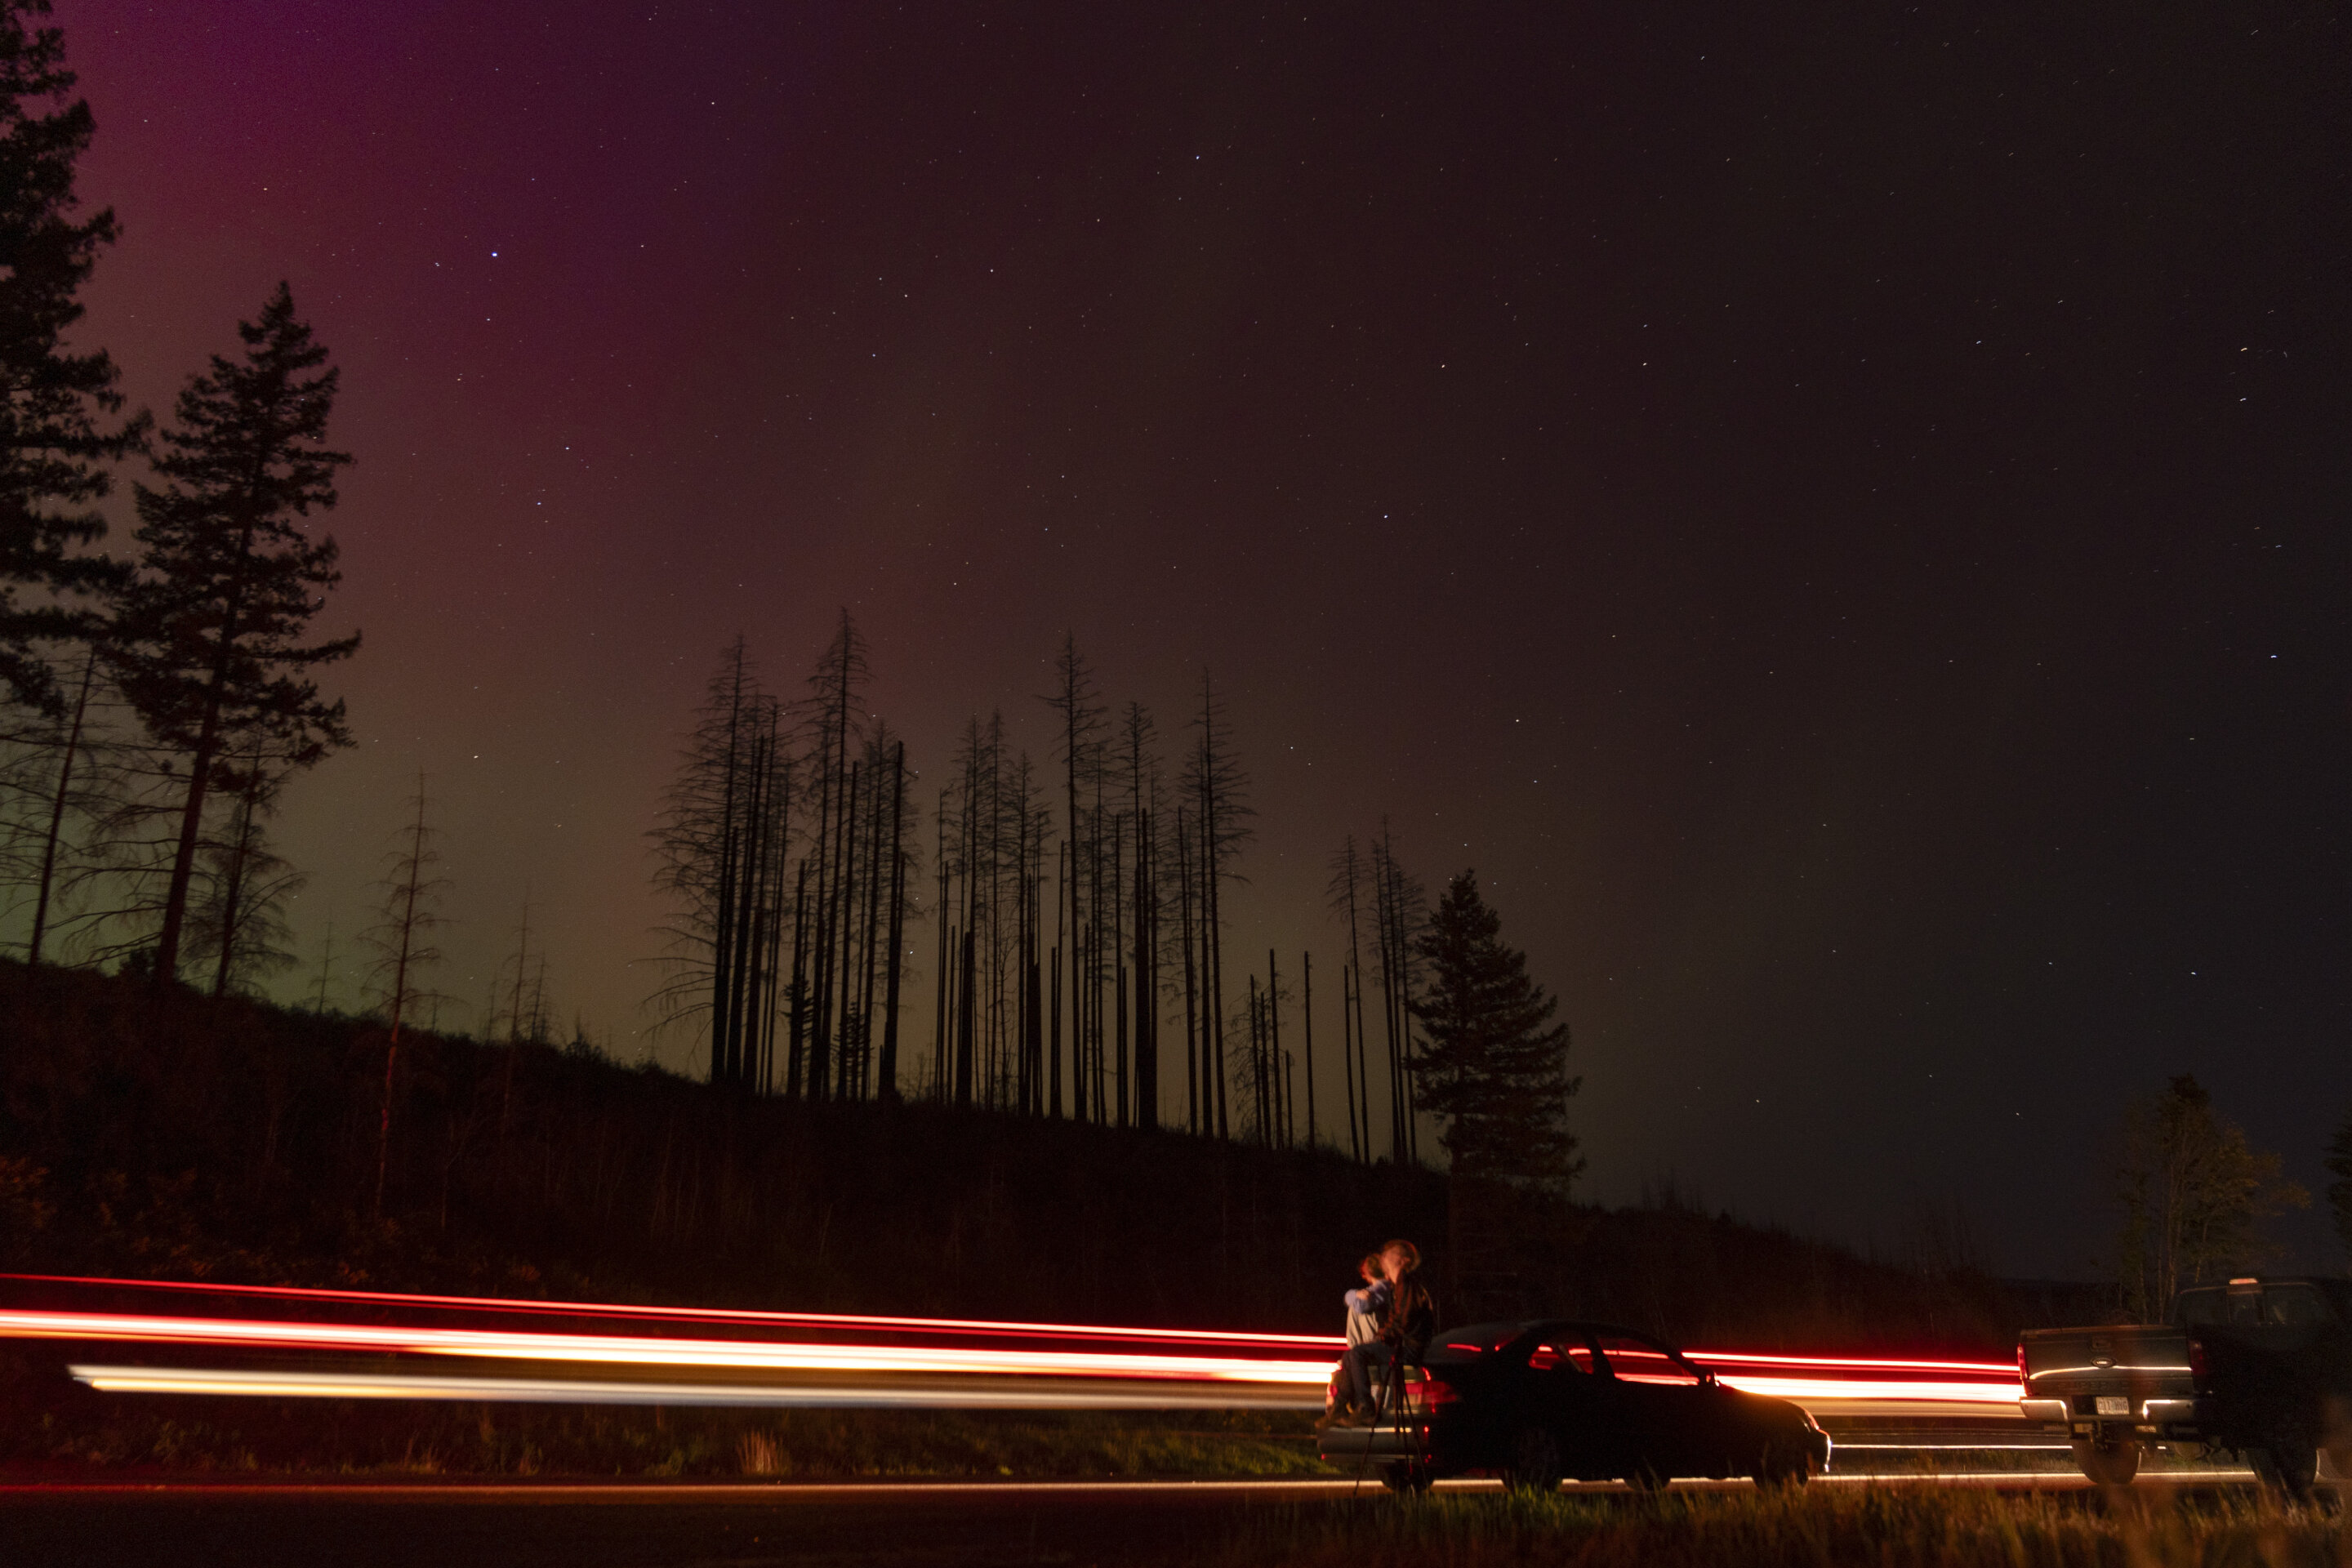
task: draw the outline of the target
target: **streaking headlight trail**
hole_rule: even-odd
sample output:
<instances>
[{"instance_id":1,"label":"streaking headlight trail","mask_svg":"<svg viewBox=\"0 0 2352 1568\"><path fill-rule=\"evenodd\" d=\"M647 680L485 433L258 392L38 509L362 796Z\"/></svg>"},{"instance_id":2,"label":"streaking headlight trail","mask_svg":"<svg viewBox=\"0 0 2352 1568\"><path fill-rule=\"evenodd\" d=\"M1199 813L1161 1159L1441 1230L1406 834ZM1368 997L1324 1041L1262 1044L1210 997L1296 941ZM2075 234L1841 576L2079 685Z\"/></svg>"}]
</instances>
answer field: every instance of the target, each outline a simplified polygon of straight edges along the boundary
<instances>
[{"instance_id":1,"label":"streaking headlight trail","mask_svg":"<svg viewBox=\"0 0 2352 1568\"><path fill-rule=\"evenodd\" d=\"M678 1405L1015 1408L1320 1407L1339 1337L864 1315L773 1312L0 1275L0 1337L107 1346L111 1353L70 1361L70 1374L101 1393ZM2020 1397L2011 1363L1823 1357L1696 1350L1690 1358L1730 1386L1829 1410L1989 1411Z\"/></svg>"}]
</instances>

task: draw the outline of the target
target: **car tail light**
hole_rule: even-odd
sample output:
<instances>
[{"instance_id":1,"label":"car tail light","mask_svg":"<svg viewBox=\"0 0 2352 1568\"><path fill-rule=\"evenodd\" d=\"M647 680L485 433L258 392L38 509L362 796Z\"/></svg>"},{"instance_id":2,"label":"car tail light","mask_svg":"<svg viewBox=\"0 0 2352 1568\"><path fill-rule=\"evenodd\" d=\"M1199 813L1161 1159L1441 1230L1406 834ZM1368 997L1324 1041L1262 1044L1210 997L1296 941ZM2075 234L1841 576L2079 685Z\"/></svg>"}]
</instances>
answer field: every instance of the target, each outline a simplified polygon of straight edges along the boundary
<instances>
[{"instance_id":1,"label":"car tail light","mask_svg":"<svg viewBox=\"0 0 2352 1568\"><path fill-rule=\"evenodd\" d=\"M1460 1399L1459 1392L1450 1384L1439 1378L1424 1373L1422 1383L1423 1404L1432 1409L1456 1402Z\"/></svg>"}]
</instances>

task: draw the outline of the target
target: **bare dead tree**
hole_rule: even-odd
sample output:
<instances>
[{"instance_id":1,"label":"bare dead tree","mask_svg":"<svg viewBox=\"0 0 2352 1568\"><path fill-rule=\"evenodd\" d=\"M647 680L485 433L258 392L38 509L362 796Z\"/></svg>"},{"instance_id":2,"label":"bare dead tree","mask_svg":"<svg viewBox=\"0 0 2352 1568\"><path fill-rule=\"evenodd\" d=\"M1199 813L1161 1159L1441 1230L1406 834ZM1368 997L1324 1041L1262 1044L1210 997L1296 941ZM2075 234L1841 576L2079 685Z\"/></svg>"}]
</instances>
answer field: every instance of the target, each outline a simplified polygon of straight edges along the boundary
<instances>
[{"instance_id":1,"label":"bare dead tree","mask_svg":"<svg viewBox=\"0 0 2352 1568\"><path fill-rule=\"evenodd\" d=\"M951 942L950 881L951 862L949 834L952 816L950 789L943 785L934 812L935 836L935 866L938 877L937 910L936 989L931 1085L932 1098L946 1099L950 1083L949 1046L951 1019L950 994Z\"/></svg>"},{"instance_id":2,"label":"bare dead tree","mask_svg":"<svg viewBox=\"0 0 2352 1568\"><path fill-rule=\"evenodd\" d=\"M285 905L299 892L307 880L270 847L266 821L276 813L278 791L285 772L260 729L245 731L237 757L223 759L219 773L223 785L197 843L196 871L184 926L188 957L212 967L211 994L217 996L256 988L267 975L295 963Z\"/></svg>"},{"instance_id":3,"label":"bare dead tree","mask_svg":"<svg viewBox=\"0 0 2352 1568\"><path fill-rule=\"evenodd\" d=\"M1160 882L1167 790L1152 716L1140 702L1129 701L1122 716L1120 742L1132 855L1129 923L1131 934L1126 949L1133 976L1129 990L1133 998L1134 1119L1138 1126L1155 1127L1160 1124L1159 1036L1162 996L1162 969L1170 935Z\"/></svg>"},{"instance_id":4,"label":"bare dead tree","mask_svg":"<svg viewBox=\"0 0 2352 1568\"><path fill-rule=\"evenodd\" d=\"M1246 800L1247 777L1233 752L1230 724L1209 672L1203 671L1201 710L1192 723L1195 742L1186 764L1183 784L1198 821L1199 900L1208 1014L1217 1136L1229 1137L1223 994L1221 890L1223 883L1245 881L1232 867L1254 832L1247 824L1255 814Z\"/></svg>"},{"instance_id":5,"label":"bare dead tree","mask_svg":"<svg viewBox=\"0 0 2352 1568\"><path fill-rule=\"evenodd\" d=\"M891 882L885 1021L877 1091L884 1100L896 1103L900 1097L898 1082L899 1005L905 937L906 896L912 848L908 829L907 772L903 740L894 747L891 763L889 874Z\"/></svg>"},{"instance_id":6,"label":"bare dead tree","mask_svg":"<svg viewBox=\"0 0 2352 1568\"><path fill-rule=\"evenodd\" d=\"M1242 1119L1247 1141L1271 1150L1287 1146L1287 1108L1283 1060L1276 1033L1278 975L1264 983L1252 972L1245 976L1244 995L1235 1001L1232 1025L1244 1047L1233 1058L1232 1081L1242 1100Z\"/></svg>"},{"instance_id":7,"label":"bare dead tree","mask_svg":"<svg viewBox=\"0 0 2352 1568\"><path fill-rule=\"evenodd\" d=\"M673 916L664 929L666 980L648 1001L657 1032L698 1024L707 1040L710 1080L750 1090L761 1080L772 1046L783 931L793 777L778 701L761 689L745 639L740 636L723 650L664 804L662 819L653 831L656 886L671 899Z\"/></svg>"},{"instance_id":8,"label":"bare dead tree","mask_svg":"<svg viewBox=\"0 0 2352 1568\"><path fill-rule=\"evenodd\" d=\"M335 927L331 905L325 921L320 967L313 1002L313 1016L322 1016L325 1010L328 989L331 982L335 953Z\"/></svg>"},{"instance_id":9,"label":"bare dead tree","mask_svg":"<svg viewBox=\"0 0 2352 1568\"><path fill-rule=\"evenodd\" d=\"M55 788L49 795L49 807L39 859L34 912L26 952L26 963L36 965L41 962L52 894L56 885L59 849L69 808L74 805L75 765L81 752L99 658L95 646L89 651L60 752Z\"/></svg>"},{"instance_id":10,"label":"bare dead tree","mask_svg":"<svg viewBox=\"0 0 2352 1568\"><path fill-rule=\"evenodd\" d=\"M1318 1142L1316 1106L1314 1084L1314 1055L1312 1024L1312 977L1311 951L1302 953L1302 1017L1303 1034L1302 1055L1305 1060L1307 1083L1307 1147L1311 1151Z\"/></svg>"},{"instance_id":11,"label":"bare dead tree","mask_svg":"<svg viewBox=\"0 0 2352 1568\"><path fill-rule=\"evenodd\" d=\"M1198 980L1194 936L1192 854L1184 808L1177 809L1173 855L1178 875L1178 907L1184 1015L1186 1079L1186 1110L1188 1130L1196 1136L1203 1132L1200 1043L1198 1023Z\"/></svg>"},{"instance_id":12,"label":"bare dead tree","mask_svg":"<svg viewBox=\"0 0 2352 1568\"><path fill-rule=\"evenodd\" d=\"M1375 931L1381 972L1391 1102L1391 1158L1401 1163L1417 1160L1417 1119L1413 1089L1413 1057L1409 1008L1417 966L1412 942L1426 921L1427 893L1419 880L1404 870L1397 857L1393 833L1385 816L1379 837L1372 843L1370 859L1374 898Z\"/></svg>"},{"instance_id":13,"label":"bare dead tree","mask_svg":"<svg viewBox=\"0 0 2352 1568\"><path fill-rule=\"evenodd\" d=\"M795 709L812 776L803 792L815 791L815 819L811 841L816 861L811 879L809 910L815 922L809 958L810 1022L807 1032L805 1092L812 1100L833 1098L842 1091L837 1057L846 1022L856 1019L856 994L849 984L855 903L853 826L862 776L856 752L866 731L864 690L871 677L864 637L845 608L835 634L806 682L806 693Z\"/></svg>"},{"instance_id":14,"label":"bare dead tree","mask_svg":"<svg viewBox=\"0 0 2352 1568\"><path fill-rule=\"evenodd\" d=\"M1353 1021L1349 1016L1350 984L1360 984L1361 972L1360 938L1368 868L1351 832L1329 860L1330 879L1327 886L1327 909L1343 921L1347 934L1349 960L1342 971L1341 1019L1344 1070L1348 1086L1350 1152L1362 1161L1370 1159L1370 1109L1369 1072L1359 1061L1362 1042L1360 1008ZM1361 1131L1360 1138L1358 1121L1359 1087L1361 1091Z\"/></svg>"},{"instance_id":15,"label":"bare dead tree","mask_svg":"<svg viewBox=\"0 0 2352 1568\"><path fill-rule=\"evenodd\" d=\"M1052 822L1036 766L1024 751L1007 766L1003 786L1003 810L1010 822L1012 896L1016 906L1012 920L1013 1006L1013 1107L1025 1114L1044 1114L1046 1103L1042 934L1045 847L1052 836Z\"/></svg>"},{"instance_id":16,"label":"bare dead tree","mask_svg":"<svg viewBox=\"0 0 2352 1568\"><path fill-rule=\"evenodd\" d=\"M420 770L409 816L386 857L386 873L378 885L383 898L378 922L364 938L376 953L376 1000L387 1025L386 1056L379 1121L379 1146L373 1201L374 1212L381 1215L386 1183L396 1068L403 1029L410 1016L436 995L423 982L442 957L432 937L446 922L438 905L451 884L440 870L441 861L430 821L426 775Z\"/></svg>"},{"instance_id":17,"label":"bare dead tree","mask_svg":"<svg viewBox=\"0 0 2352 1568\"><path fill-rule=\"evenodd\" d=\"M1266 1047L1275 1069L1275 1082L1281 1100L1281 1109L1276 1120L1282 1146L1288 1147L1294 1141L1294 1110L1289 1101L1290 1082L1284 1069L1285 1058L1280 1040L1280 985L1276 951L1270 947L1268 981L1265 993Z\"/></svg>"},{"instance_id":18,"label":"bare dead tree","mask_svg":"<svg viewBox=\"0 0 2352 1568\"><path fill-rule=\"evenodd\" d=\"M33 931L26 944L27 960L89 966L118 964L144 973L163 903L168 844L176 837L166 822L178 809L182 781L172 753L146 743L137 715L108 679L102 663L74 684L69 709L54 717L37 710L11 710L22 721L0 731L0 882L31 906ZM190 887L216 920L222 857L241 820L234 805L215 802L205 821Z\"/></svg>"},{"instance_id":19,"label":"bare dead tree","mask_svg":"<svg viewBox=\"0 0 2352 1568\"><path fill-rule=\"evenodd\" d=\"M1085 896L1090 886L1084 868L1099 857L1090 852L1096 831L1092 819L1082 811L1081 784L1093 784L1099 776L1106 718L1090 669L1076 647L1074 635L1067 633L1056 661L1055 690L1041 699L1060 719L1056 755L1065 772L1065 823L1069 850L1064 890L1068 910L1067 940L1074 947L1083 943L1090 924ZM1086 1066L1087 965L1073 960L1063 964L1070 982L1070 1018L1074 1035L1072 1055L1073 1115L1085 1120L1089 1107ZM1055 1098L1058 1100L1058 1065Z\"/></svg>"}]
</instances>

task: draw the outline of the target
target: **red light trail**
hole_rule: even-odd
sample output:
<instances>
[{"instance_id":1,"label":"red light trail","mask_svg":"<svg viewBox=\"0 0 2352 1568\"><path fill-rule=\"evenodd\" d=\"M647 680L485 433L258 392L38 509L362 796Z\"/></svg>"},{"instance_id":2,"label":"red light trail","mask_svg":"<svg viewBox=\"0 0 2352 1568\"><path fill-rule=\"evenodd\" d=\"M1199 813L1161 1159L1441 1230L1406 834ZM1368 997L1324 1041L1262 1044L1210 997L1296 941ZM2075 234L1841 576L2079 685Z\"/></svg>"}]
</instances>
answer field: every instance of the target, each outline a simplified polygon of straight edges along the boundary
<instances>
[{"instance_id":1,"label":"red light trail","mask_svg":"<svg viewBox=\"0 0 2352 1568\"><path fill-rule=\"evenodd\" d=\"M226 1365L73 1363L71 1374L98 1391L247 1395L729 1405L1129 1407L1202 1405L1318 1408L1342 1340L1329 1336L520 1300L379 1292L0 1275L12 1295L52 1299L0 1307L0 1337L224 1352L257 1363ZM1988 1413L2020 1397L2014 1365L2005 1363L1690 1351L1689 1359L1732 1387L1797 1401L1817 1410ZM193 1298L226 1299L241 1309L236 1315L55 1304L55 1298L128 1295L184 1304ZM314 1314L426 1315L471 1322L415 1323L257 1314L263 1302ZM569 1320L562 1328L487 1326L514 1317ZM635 1331L583 1331L587 1319Z\"/></svg>"}]
</instances>

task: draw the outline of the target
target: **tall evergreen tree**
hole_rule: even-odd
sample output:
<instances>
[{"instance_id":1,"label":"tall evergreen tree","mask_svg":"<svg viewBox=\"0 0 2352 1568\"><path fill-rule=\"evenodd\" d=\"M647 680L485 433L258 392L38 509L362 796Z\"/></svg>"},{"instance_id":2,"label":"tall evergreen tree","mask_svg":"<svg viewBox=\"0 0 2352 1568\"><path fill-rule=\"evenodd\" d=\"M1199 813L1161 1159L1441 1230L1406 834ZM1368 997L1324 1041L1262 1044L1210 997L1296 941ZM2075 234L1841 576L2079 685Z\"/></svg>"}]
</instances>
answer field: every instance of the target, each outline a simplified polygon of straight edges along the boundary
<instances>
[{"instance_id":1,"label":"tall evergreen tree","mask_svg":"<svg viewBox=\"0 0 2352 1568\"><path fill-rule=\"evenodd\" d=\"M333 539L310 535L304 521L336 504L335 472L353 458L324 446L339 376L281 283L255 321L239 323L243 358L218 356L184 389L154 466L163 488L136 487L143 566L123 591L110 652L123 691L157 741L186 758L179 824L154 955L157 983L174 982L208 795L216 789L236 797L256 786L253 772L239 759L265 749L275 774L311 765L351 741L341 700L325 701L310 671L355 652L359 636L305 643L310 623L341 576Z\"/></svg>"},{"instance_id":2,"label":"tall evergreen tree","mask_svg":"<svg viewBox=\"0 0 2352 1568\"><path fill-rule=\"evenodd\" d=\"M99 421L121 410L117 369L104 351L68 353L63 337L85 312L77 293L118 231L111 208L77 220L76 163L91 141L95 123L86 100L65 101L77 79L65 68L63 32L35 21L49 16L49 0L0 0L0 694L56 715L63 697L39 647L45 641L90 635L97 626L88 598L120 583L120 568L84 551L106 531L94 504L110 490L110 465L142 444L148 424L143 416L105 431Z\"/></svg>"},{"instance_id":3,"label":"tall evergreen tree","mask_svg":"<svg viewBox=\"0 0 2352 1568\"><path fill-rule=\"evenodd\" d=\"M1472 870L1453 879L1414 945L1428 972L1427 985L1411 999L1411 1009L1426 1036L1416 1063L1420 1104L1444 1121L1441 1141L1449 1154L1449 1251L1457 1289L1475 1296L1488 1280L1510 1272L1505 1260L1509 1237L1525 1230L1528 1210L1561 1203L1585 1164L1566 1125L1567 1104L1581 1085L1568 1074L1569 1027L1552 1021L1558 1005L1528 974L1525 954L1500 941L1500 916L1484 902Z\"/></svg>"}]
</instances>

